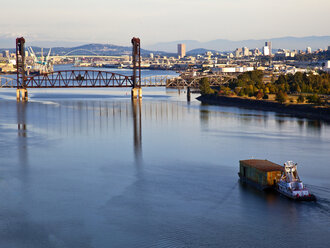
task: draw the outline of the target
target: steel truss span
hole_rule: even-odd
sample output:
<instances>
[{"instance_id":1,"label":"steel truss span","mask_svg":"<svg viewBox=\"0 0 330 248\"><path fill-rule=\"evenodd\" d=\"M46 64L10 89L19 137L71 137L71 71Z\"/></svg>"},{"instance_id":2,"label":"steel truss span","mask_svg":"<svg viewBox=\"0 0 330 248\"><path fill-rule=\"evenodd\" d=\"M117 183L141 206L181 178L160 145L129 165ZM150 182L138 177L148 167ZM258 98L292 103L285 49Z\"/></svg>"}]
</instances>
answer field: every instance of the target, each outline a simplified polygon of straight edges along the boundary
<instances>
[{"instance_id":1,"label":"steel truss span","mask_svg":"<svg viewBox=\"0 0 330 248\"><path fill-rule=\"evenodd\" d=\"M38 75L34 75L26 76L25 85L18 85L18 87L27 88L70 88L103 87L133 87L133 81L132 76L123 75L116 73L104 71L88 70L65 70L63 71L56 71L48 73Z\"/></svg>"},{"instance_id":2,"label":"steel truss span","mask_svg":"<svg viewBox=\"0 0 330 248\"><path fill-rule=\"evenodd\" d=\"M236 76L230 75L207 75L209 76L205 76L193 77L185 79L180 77L170 78L172 79L167 80L166 87L171 88L179 88L188 87L195 88L199 88L199 84L200 80L204 78L208 78L210 87L211 86L220 86L224 84L228 83L229 80L236 78Z\"/></svg>"},{"instance_id":3,"label":"steel truss span","mask_svg":"<svg viewBox=\"0 0 330 248\"><path fill-rule=\"evenodd\" d=\"M0 76L0 88L15 88L17 87L17 83L16 79L11 78L2 76Z\"/></svg>"}]
</instances>

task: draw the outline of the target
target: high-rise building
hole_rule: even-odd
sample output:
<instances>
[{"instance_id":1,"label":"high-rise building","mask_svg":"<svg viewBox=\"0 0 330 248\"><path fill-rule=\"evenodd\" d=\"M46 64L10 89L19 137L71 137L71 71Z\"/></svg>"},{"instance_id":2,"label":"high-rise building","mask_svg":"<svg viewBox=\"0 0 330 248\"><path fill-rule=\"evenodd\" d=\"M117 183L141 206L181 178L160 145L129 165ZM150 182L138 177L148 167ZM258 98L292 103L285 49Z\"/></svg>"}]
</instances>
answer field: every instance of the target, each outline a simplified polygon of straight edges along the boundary
<instances>
[{"instance_id":1,"label":"high-rise building","mask_svg":"<svg viewBox=\"0 0 330 248\"><path fill-rule=\"evenodd\" d=\"M266 41L268 42L265 42L265 47L268 47L269 53L268 55L271 56L272 54L272 45L270 41Z\"/></svg>"},{"instance_id":2,"label":"high-rise building","mask_svg":"<svg viewBox=\"0 0 330 248\"><path fill-rule=\"evenodd\" d=\"M312 51L311 47L307 47L306 49L306 53L308 53L308 54L312 53Z\"/></svg>"},{"instance_id":3,"label":"high-rise building","mask_svg":"<svg viewBox=\"0 0 330 248\"><path fill-rule=\"evenodd\" d=\"M5 50L4 52L3 50L3 57L9 58L10 56L9 50Z\"/></svg>"},{"instance_id":4,"label":"high-rise building","mask_svg":"<svg viewBox=\"0 0 330 248\"><path fill-rule=\"evenodd\" d=\"M330 60L328 60L325 64L325 66L323 68L324 70L330 73ZM330 47L329 46L329 48L330 48Z\"/></svg>"},{"instance_id":5,"label":"high-rise building","mask_svg":"<svg viewBox=\"0 0 330 248\"><path fill-rule=\"evenodd\" d=\"M262 54L261 53L259 49L257 48L253 50L253 54L254 56L258 56Z\"/></svg>"},{"instance_id":6,"label":"high-rise building","mask_svg":"<svg viewBox=\"0 0 330 248\"><path fill-rule=\"evenodd\" d=\"M185 57L186 55L186 48L185 44L178 44L178 57L181 58Z\"/></svg>"},{"instance_id":7,"label":"high-rise building","mask_svg":"<svg viewBox=\"0 0 330 248\"><path fill-rule=\"evenodd\" d=\"M263 49L263 55L266 56L270 56L270 53L269 46L264 46Z\"/></svg>"},{"instance_id":8,"label":"high-rise building","mask_svg":"<svg viewBox=\"0 0 330 248\"><path fill-rule=\"evenodd\" d=\"M235 51L235 57L241 57L243 53L243 52L242 48L237 48Z\"/></svg>"},{"instance_id":9,"label":"high-rise building","mask_svg":"<svg viewBox=\"0 0 330 248\"><path fill-rule=\"evenodd\" d=\"M243 56L249 56L249 49L246 47L244 47L242 48L243 52Z\"/></svg>"}]
</instances>

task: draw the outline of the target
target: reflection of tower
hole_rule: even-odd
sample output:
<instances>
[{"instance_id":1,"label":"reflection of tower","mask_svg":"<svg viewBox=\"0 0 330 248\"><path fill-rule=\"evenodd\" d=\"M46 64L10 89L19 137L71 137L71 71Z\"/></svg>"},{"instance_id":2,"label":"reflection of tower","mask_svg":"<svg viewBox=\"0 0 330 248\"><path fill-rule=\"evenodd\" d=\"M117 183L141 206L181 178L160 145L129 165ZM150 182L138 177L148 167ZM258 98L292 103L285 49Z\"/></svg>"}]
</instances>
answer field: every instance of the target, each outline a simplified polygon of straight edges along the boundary
<instances>
[{"instance_id":1,"label":"reflection of tower","mask_svg":"<svg viewBox=\"0 0 330 248\"><path fill-rule=\"evenodd\" d=\"M26 119L25 115L26 109L26 102L18 102L17 105L17 118L18 132L18 136L26 138Z\"/></svg>"},{"instance_id":2,"label":"reflection of tower","mask_svg":"<svg viewBox=\"0 0 330 248\"><path fill-rule=\"evenodd\" d=\"M25 184L26 184L28 173L27 169L28 161L28 154L27 150L28 146L27 141L27 135L26 116L26 112L27 102L17 102L17 115L18 135L18 155L19 163L21 167L22 179L24 183Z\"/></svg>"},{"instance_id":3,"label":"reflection of tower","mask_svg":"<svg viewBox=\"0 0 330 248\"><path fill-rule=\"evenodd\" d=\"M132 106L134 135L134 152L135 158L137 163L140 163L142 159L142 132L141 109L141 99L132 99Z\"/></svg>"}]
</instances>

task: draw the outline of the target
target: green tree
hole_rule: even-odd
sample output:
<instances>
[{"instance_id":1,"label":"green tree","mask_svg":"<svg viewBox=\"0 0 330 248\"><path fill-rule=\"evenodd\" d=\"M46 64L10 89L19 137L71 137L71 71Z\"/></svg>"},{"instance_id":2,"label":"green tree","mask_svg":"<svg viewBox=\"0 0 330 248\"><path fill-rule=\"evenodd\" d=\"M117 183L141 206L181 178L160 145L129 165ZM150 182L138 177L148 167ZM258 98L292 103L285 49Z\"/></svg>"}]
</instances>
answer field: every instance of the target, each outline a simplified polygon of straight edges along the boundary
<instances>
[{"instance_id":1,"label":"green tree","mask_svg":"<svg viewBox=\"0 0 330 248\"><path fill-rule=\"evenodd\" d=\"M215 91L211 88L207 77L205 77L201 79L199 83L199 87L202 95L207 95L215 93L213 92Z\"/></svg>"},{"instance_id":2,"label":"green tree","mask_svg":"<svg viewBox=\"0 0 330 248\"><path fill-rule=\"evenodd\" d=\"M236 87L234 90L234 92L238 95L241 90L241 88L240 87Z\"/></svg>"},{"instance_id":3,"label":"green tree","mask_svg":"<svg viewBox=\"0 0 330 248\"><path fill-rule=\"evenodd\" d=\"M222 95L229 95L233 94L230 88L222 85L220 88L219 94L221 92Z\"/></svg>"},{"instance_id":4,"label":"green tree","mask_svg":"<svg viewBox=\"0 0 330 248\"><path fill-rule=\"evenodd\" d=\"M245 92L244 88L243 88L239 91L238 96L244 96L245 94L244 90Z\"/></svg>"},{"instance_id":5,"label":"green tree","mask_svg":"<svg viewBox=\"0 0 330 248\"><path fill-rule=\"evenodd\" d=\"M265 94L269 94L270 92L269 87L266 87L264 91Z\"/></svg>"},{"instance_id":6,"label":"green tree","mask_svg":"<svg viewBox=\"0 0 330 248\"><path fill-rule=\"evenodd\" d=\"M276 96L275 100L281 103L284 103L286 101L287 97L281 90L276 94Z\"/></svg>"},{"instance_id":7,"label":"green tree","mask_svg":"<svg viewBox=\"0 0 330 248\"><path fill-rule=\"evenodd\" d=\"M261 90L259 90L256 95L256 99L258 99L258 100L263 98L264 95Z\"/></svg>"},{"instance_id":8,"label":"green tree","mask_svg":"<svg viewBox=\"0 0 330 248\"><path fill-rule=\"evenodd\" d=\"M298 104L299 103L303 103L305 100L304 96L300 94L297 99Z\"/></svg>"},{"instance_id":9,"label":"green tree","mask_svg":"<svg viewBox=\"0 0 330 248\"><path fill-rule=\"evenodd\" d=\"M321 105L322 102L320 97L316 94L312 94L314 95L307 96L307 99L309 103L313 103L316 104Z\"/></svg>"}]
</instances>

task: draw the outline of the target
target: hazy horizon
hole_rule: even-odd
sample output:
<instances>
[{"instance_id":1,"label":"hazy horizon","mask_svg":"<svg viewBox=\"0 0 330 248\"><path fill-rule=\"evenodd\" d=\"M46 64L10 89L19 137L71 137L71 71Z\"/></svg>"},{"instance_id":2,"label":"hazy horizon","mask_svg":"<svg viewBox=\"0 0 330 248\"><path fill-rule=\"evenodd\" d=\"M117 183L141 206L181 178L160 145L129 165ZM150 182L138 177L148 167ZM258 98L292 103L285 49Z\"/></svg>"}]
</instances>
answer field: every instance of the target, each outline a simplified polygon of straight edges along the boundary
<instances>
[{"instance_id":1,"label":"hazy horizon","mask_svg":"<svg viewBox=\"0 0 330 248\"><path fill-rule=\"evenodd\" d=\"M48 48L52 47L62 47L67 48L80 46L92 44L103 44L119 46L130 46L130 40L128 40L127 44L122 45L120 44L116 44L108 42L99 42L77 41L50 40L29 40L29 37L24 36L26 40L28 46L32 46ZM293 36L277 37L256 39L252 39L232 40L224 38L214 39L215 40L202 41L195 39L196 40L191 39L181 40L175 40L164 42L156 42L152 44L143 44L143 49L149 50L153 50L153 48L163 44L169 44L171 43L176 44L182 42L186 42L191 43L189 42L204 43L213 42L219 40L221 40L235 43L238 42L243 42L269 40L290 38L299 39L308 38L313 37L318 38L330 37L330 35L326 35L322 36L301 36L303 37ZM6 37L0 35L0 49L15 49L15 39L21 36ZM174 50L171 52L176 52L176 46L170 50ZM11 44L9 46L3 45L9 43ZM319 47L313 47L316 48L322 48L321 46ZM190 49L196 49L196 47ZM203 48L202 46L197 48ZM188 49L189 51L189 46Z\"/></svg>"},{"instance_id":2,"label":"hazy horizon","mask_svg":"<svg viewBox=\"0 0 330 248\"><path fill-rule=\"evenodd\" d=\"M182 40L197 40L203 42L218 39L238 40L261 39L267 39L290 36L296 37L315 36L326 36L328 31L330 2L326 0L316 0L312 2L305 0L278 1L262 0L252 0L248 1L240 0L192 0L188 2L183 0L128 0L123 2L104 0L96 0L92 2L85 0L73 0L69 1L59 0L55 2L47 2L40 0L29 2L19 0L15 2L5 2L1 4L0 27L0 37L11 39L21 35L31 42L36 41L57 41L73 43L108 43L125 46L130 45L130 39L134 36L139 36L146 46L161 42L168 42Z\"/></svg>"}]
</instances>

